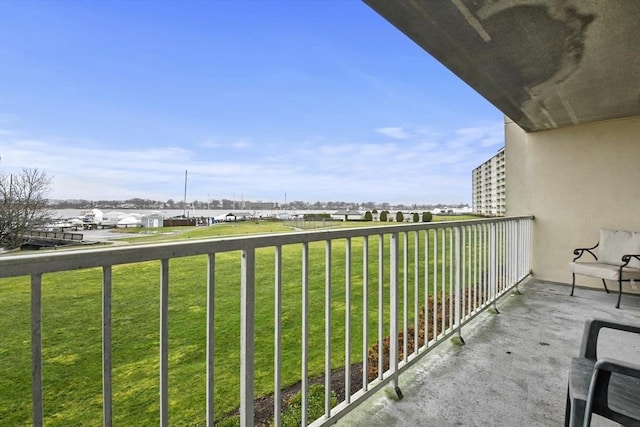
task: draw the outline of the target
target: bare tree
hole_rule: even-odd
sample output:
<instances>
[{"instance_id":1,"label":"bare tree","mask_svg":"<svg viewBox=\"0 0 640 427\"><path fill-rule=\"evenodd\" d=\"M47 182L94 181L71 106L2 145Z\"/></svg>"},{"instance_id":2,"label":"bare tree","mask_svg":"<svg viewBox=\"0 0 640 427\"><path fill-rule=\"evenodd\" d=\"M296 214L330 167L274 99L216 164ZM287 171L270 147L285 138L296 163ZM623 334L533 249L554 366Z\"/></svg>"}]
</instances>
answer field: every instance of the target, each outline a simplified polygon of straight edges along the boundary
<instances>
[{"instance_id":1,"label":"bare tree","mask_svg":"<svg viewBox=\"0 0 640 427\"><path fill-rule=\"evenodd\" d=\"M23 168L19 174L7 174L0 171L0 246L11 249L20 246L24 236L28 231L42 226L50 221L52 212L48 207L46 196L50 189L51 180L45 172L36 168L32 169Z\"/></svg>"}]
</instances>

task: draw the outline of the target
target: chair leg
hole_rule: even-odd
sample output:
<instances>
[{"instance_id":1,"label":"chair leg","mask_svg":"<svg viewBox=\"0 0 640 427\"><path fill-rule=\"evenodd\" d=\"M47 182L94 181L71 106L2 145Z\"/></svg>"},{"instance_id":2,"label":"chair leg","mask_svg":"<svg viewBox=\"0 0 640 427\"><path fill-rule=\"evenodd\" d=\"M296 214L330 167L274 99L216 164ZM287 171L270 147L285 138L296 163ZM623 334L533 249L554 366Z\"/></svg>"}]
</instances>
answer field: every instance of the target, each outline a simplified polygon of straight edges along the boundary
<instances>
[{"instance_id":1,"label":"chair leg","mask_svg":"<svg viewBox=\"0 0 640 427\"><path fill-rule=\"evenodd\" d=\"M609 291L607 287L605 279L601 279L603 283L606 293L609 293Z\"/></svg>"},{"instance_id":2,"label":"chair leg","mask_svg":"<svg viewBox=\"0 0 640 427\"><path fill-rule=\"evenodd\" d=\"M586 402L580 399L576 399L571 403L574 403L570 406L569 427L576 427L583 426L585 416Z\"/></svg>"},{"instance_id":3,"label":"chair leg","mask_svg":"<svg viewBox=\"0 0 640 427\"><path fill-rule=\"evenodd\" d=\"M574 295L575 281L575 273L572 273L572 286L570 296L572 296Z\"/></svg>"},{"instance_id":4,"label":"chair leg","mask_svg":"<svg viewBox=\"0 0 640 427\"><path fill-rule=\"evenodd\" d=\"M619 284L619 289L618 298L616 306L617 310L619 308L621 300L622 288L622 280L620 279L618 280Z\"/></svg>"}]
</instances>

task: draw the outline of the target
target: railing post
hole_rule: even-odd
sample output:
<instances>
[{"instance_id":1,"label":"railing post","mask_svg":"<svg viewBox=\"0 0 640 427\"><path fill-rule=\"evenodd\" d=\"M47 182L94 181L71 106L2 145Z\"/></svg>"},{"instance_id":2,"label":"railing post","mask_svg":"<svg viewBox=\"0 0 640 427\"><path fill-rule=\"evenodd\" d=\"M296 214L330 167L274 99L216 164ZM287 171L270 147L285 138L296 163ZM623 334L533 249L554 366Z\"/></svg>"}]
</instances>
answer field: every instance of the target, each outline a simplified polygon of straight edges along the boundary
<instances>
[{"instance_id":1,"label":"railing post","mask_svg":"<svg viewBox=\"0 0 640 427\"><path fill-rule=\"evenodd\" d=\"M309 301L309 244L304 241L302 249L302 338L302 346L301 350L302 354L301 397L302 395L301 410L301 425L306 426L308 422L308 341L309 321L308 317Z\"/></svg>"},{"instance_id":2,"label":"railing post","mask_svg":"<svg viewBox=\"0 0 640 427\"><path fill-rule=\"evenodd\" d=\"M281 361L282 323L281 319L282 317L282 246L275 246L275 275L274 316L274 327L275 331L274 342L274 419L273 424L276 427L280 427L281 423L281 371L282 365Z\"/></svg>"},{"instance_id":3,"label":"railing post","mask_svg":"<svg viewBox=\"0 0 640 427\"><path fill-rule=\"evenodd\" d=\"M159 351L160 385L160 425L163 427L168 427L168 412L169 408L168 389L168 346L169 342L168 337L168 320L169 312L168 308L169 288L169 259L161 259L160 296L160 347Z\"/></svg>"},{"instance_id":4,"label":"railing post","mask_svg":"<svg viewBox=\"0 0 640 427\"><path fill-rule=\"evenodd\" d=\"M351 238L346 238L345 259L345 360L345 401L347 404L351 402L351 246Z\"/></svg>"},{"instance_id":5,"label":"railing post","mask_svg":"<svg viewBox=\"0 0 640 427\"><path fill-rule=\"evenodd\" d=\"M241 268L241 290L240 319L241 317L240 344L240 423L241 427L252 427L254 423L254 341L255 327L254 323L255 315L255 248L249 248L242 251Z\"/></svg>"},{"instance_id":6,"label":"railing post","mask_svg":"<svg viewBox=\"0 0 640 427\"><path fill-rule=\"evenodd\" d=\"M446 300L446 290L447 286L446 279L446 265L447 267L446 252L447 247L446 244L446 239L447 229L443 227L441 237L441 290L440 294L441 298L441 333L445 333L447 329L446 325L448 316L446 311L447 307ZM449 277L449 281L451 281L451 277Z\"/></svg>"},{"instance_id":7,"label":"railing post","mask_svg":"<svg viewBox=\"0 0 640 427\"><path fill-rule=\"evenodd\" d=\"M498 260L497 253L497 231L496 224L492 222L489 229L490 230L489 239L489 280L490 296L490 300L493 304L495 312L499 313L497 309L496 303L497 287L497 264Z\"/></svg>"},{"instance_id":8,"label":"railing post","mask_svg":"<svg viewBox=\"0 0 640 427\"><path fill-rule=\"evenodd\" d=\"M420 232L416 231L413 233L414 237L414 354L418 355L420 346L419 333L419 269L420 261L419 256L420 254L419 233Z\"/></svg>"},{"instance_id":9,"label":"railing post","mask_svg":"<svg viewBox=\"0 0 640 427\"><path fill-rule=\"evenodd\" d=\"M207 282L207 310L206 343L206 426L213 427L215 419L214 410L214 382L215 378L214 373L215 321L215 254L208 254Z\"/></svg>"},{"instance_id":10,"label":"railing post","mask_svg":"<svg viewBox=\"0 0 640 427\"><path fill-rule=\"evenodd\" d=\"M384 326L384 235L380 234L378 241L378 377L381 381L383 377L384 365L383 366L384 356L383 351L384 329L383 324Z\"/></svg>"},{"instance_id":11,"label":"railing post","mask_svg":"<svg viewBox=\"0 0 640 427\"><path fill-rule=\"evenodd\" d=\"M429 270L430 272L429 263L430 263L429 256L430 252L429 245L429 230L427 229L424 233L424 246L424 291L424 344L426 348L429 344L429 315L428 317L429 309Z\"/></svg>"},{"instance_id":12,"label":"railing post","mask_svg":"<svg viewBox=\"0 0 640 427\"><path fill-rule=\"evenodd\" d=\"M398 233L392 233L390 236L390 368L392 375L393 385L398 398L402 399L403 395L399 387L398 358L398 288L398 254L399 250L398 241Z\"/></svg>"},{"instance_id":13,"label":"railing post","mask_svg":"<svg viewBox=\"0 0 640 427\"><path fill-rule=\"evenodd\" d=\"M439 310L438 305L438 244L438 237L439 231L437 228L432 231L434 231L433 242L433 312L432 316L433 320L433 340L436 341L438 334L438 314Z\"/></svg>"},{"instance_id":14,"label":"railing post","mask_svg":"<svg viewBox=\"0 0 640 427\"><path fill-rule=\"evenodd\" d=\"M449 295L450 293L449 302L449 309L448 314L449 322L449 326L453 331L455 328L455 322L456 320L455 315L454 298L450 297L452 293L455 298L455 274L454 269L456 266L457 260L455 256L455 244L454 240L455 234L455 228L452 228L449 233Z\"/></svg>"},{"instance_id":15,"label":"railing post","mask_svg":"<svg viewBox=\"0 0 640 427\"><path fill-rule=\"evenodd\" d=\"M43 427L43 392L42 369L42 336L41 332L42 310L42 274L33 274L31 277L31 336L32 358L32 399L33 421L35 427Z\"/></svg>"},{"instance_id":16,"label":"railing post","mask_svg":"<svg viewBox=\"0 0 640 427\"><path fill-rule=\"evenodd\" d=\"M408 325L409 317L408 312L409 308L408 281L409 274L408 269L409 268L408 255L409 237L407 232L403 232L403 237L403 305L403 355L403 360L408 362Z\"/></svg>"},{"instance_id":17,"label":"railing post","mask_svg":"<svg viewBox=\"0 0 640 427\"><path fill-rule=\"evenodd\" d=\"M524 255L522 251L522 220L517 220L515 225L516 229L516 240L515 244L516 250L516 257L517 261L516 266L516 282L518 284L522 276L523 267L523 259L521 259ZM516 289L518 290L517 284L516 285Z\"/></svg>"},{"instance_id":18,"label":"railing post","mask_svg":"<svg viewBox=\"0 0 640 427\"><path fill-rule=\"evenodd\" d=\"M102 341L103 346L102 353L103 385L103 425L106 427L112 425L112 270L111 266L103 266L103 287L102 310Z\"/></svg>"},{"instance_id":19,"label":"railing post","mask_svg":"<svg viewBox=\"0 0 640 427\"><path fill-rule=\"evenodd\" d=\"M362 366L362 389L367 392L368 388L368 336L369 332L368 325L368 318L369 312L368 301L369 297L368 293L369 279L369 271L368 267L369 253L369 247L368 236L363 236L363 252L362 256L363 264L363 296L362 294L363 300L362 302L363 306L363 315L362 320L363 324L363 328L362 332L363 336L362 345L363 343L362 354L363 359Z\"/></svg>"},{"instance_id":20,"label":"railing post","mask_svg":"<svg viewBox=\"0 0 640 427\"><path fill-rule=\"evenodd\" d=\"M454 284L455 290L454 294L455 302L454 313L455 319L454 323L457 330L459 339L463 342L461 335L461 299L462 295L461 288L462 266L461 251L461 243L462 235L461 237L460 227L454 227L454 233L455 241L454 245L455 273L455 280Z\"/></svg>"},{"instance_id":21,"label":"railing post","mask_svg":"<svg viewBox=\"0 0 640 427\"><path fill-rule=\"evenodd\" d=\"M331 330L332 324L332 277L331 273L332 269L332 245L331 240L326 240L325 243L325 415L328 419L331 415L331 364L332 334Z\"/></svg>"}]
</instances>

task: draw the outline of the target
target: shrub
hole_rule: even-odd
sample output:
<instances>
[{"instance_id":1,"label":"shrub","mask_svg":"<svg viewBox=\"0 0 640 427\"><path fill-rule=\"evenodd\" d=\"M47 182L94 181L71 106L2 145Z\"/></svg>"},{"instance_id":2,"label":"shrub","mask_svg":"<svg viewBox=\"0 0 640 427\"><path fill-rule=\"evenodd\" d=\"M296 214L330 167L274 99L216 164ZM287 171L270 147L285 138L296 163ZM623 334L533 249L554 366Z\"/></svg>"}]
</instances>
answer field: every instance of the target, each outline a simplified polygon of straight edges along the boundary
<instances>
[{"instance_id":1,"label":"shrub","mask_svg":"<svg viewBox=\"0 0 640 427\"><path fill-rule=\"evenodd\" d=\"M403 222L404 222L404 214L400 211L398 211L396 215L396 222L400 223Z\"/></svg>"},{"instance_id":2,"label":"shrub","mask_svg":"<svg viewBox=\"0 0 640 427\"><path fill-rule=\"evenodd\" d=\"M414 223L420 222L419 221L419 217L418 213L413 213L412 218Z\"/></svg>"},{"instance_id":3,"label":"shrub","mask_svg":"<svg viewBox=\"0 0 640 427\"><path fill-rule=\"evenodd\" d=\"M422 217L422 222L431 222L433 217L431 212L423 212Z\"/></svg>"},{"instance_id":4,"label":"shrub","mask_svg":"<svg viewBox=\"0 0 640 427\"><path fill-rule=\"evenodd\" d=\"M383 222L387 222L388 220L388 212L386 211L382 211L380 214L380 221Z\"/></svg>"},{"instance_id":5,"label":"shrub","mask_svg":"<svg viewBox=\"0 0 640 427\"><path fill-rule=\"evenodd\" d=\"M364 221L372 221L373 219L372 213L370 211L366 211L364 217Z\"/></svg>"}]
</instances>

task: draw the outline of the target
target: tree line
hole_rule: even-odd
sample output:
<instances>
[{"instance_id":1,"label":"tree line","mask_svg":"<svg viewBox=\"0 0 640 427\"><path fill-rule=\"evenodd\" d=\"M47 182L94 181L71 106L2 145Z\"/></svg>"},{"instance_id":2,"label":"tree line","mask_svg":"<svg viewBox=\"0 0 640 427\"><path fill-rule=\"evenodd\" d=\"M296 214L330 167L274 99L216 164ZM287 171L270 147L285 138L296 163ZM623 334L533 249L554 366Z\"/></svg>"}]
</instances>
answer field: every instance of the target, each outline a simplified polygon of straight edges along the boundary
<instances>
[{"instance_id":1,"label":"tree line","mask_svg":"<svg viewBox=\"0 0 640 427\"><path fill-rule=\"evenodd\" d=\"M177 202L172 199L164 201L136 198L124 200L60 200L52 201L47 198L50 191L51 179L43 170L23 168L19 173L5 173L0 170L0 248L15 248L20 246L28 232L50 223L55 209L127 208L136 209L196 209L265 210L272 209L295 210L365 210L369 217L380 210L380 220L386 221L386 217L391 209L399 211L396 215L403 215L401 211L409 211L457 208L469 206L464 204L445 205L441 204L431 205L427 204L393 205L387 202L351 202L335 201L310 203L302 201L294 201L287 203L241 201L225 199L214 199L206 201ZM431 218L424 217L420 218L414 213L413 221L430 221ZM397 222L402 222L403 218L396 218Z\"/></svg>"},{"instance_id":2,"label":"tree line","mask_svg":"<svg viewBox=\"0 0 640 427\"><path fill-rule=\"evenodd\" d=\"M452 204L392 204L388 202L376 202L370 201L364 202L326 201L307 202L303 201L292 201L287 203L269 202L256 202L248 200L214 199L207 201L195 200L186 202L169 199L164 201L136 198L122 200L88 200L84 199L56 200L49 201L49 207L53 209L90 209L94 208L105 209L192 209L200 210L213 209L223 209L266 210L270 209L293 210L339 210L343 209L354 210L425 210L462 208L470 206L462 203Z\"/></svg>"}]
</instances>

